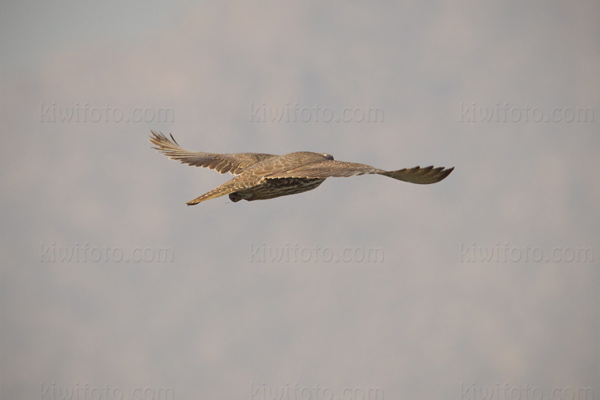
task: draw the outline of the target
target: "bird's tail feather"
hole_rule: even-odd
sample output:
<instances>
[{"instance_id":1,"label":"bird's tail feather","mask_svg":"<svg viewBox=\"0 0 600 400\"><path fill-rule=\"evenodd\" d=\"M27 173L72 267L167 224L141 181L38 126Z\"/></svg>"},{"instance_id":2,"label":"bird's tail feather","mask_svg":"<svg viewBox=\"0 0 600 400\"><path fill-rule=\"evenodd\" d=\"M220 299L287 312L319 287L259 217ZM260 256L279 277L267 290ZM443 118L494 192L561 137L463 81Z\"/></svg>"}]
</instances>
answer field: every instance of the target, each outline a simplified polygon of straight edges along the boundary
<instances>
[{"instance_id":1,"label":"bird's tail feather","mask_svg":"<svg viewBox=\"0 0 600 400\"><path fill-rule=\"evenodd\" d=\"M201 202L211 199L221 197L239 190L226 183L186 203L188 206L195 205Z\"/></svg>"}]
</instances>

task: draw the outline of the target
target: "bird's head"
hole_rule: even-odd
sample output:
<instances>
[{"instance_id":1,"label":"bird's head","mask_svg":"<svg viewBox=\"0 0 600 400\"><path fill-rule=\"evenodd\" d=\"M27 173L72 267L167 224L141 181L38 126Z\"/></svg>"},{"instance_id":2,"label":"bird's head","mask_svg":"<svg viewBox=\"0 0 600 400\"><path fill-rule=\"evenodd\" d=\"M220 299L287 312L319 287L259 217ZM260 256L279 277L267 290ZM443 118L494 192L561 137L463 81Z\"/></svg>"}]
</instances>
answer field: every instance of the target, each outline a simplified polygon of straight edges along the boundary
<instances>
[{"instance_id":1,"label":"bird's head","mask_svg":"<svg viewBox=\"0 0 600 400\"><path fill-rule=\"evenodd\" d=\"M334 157L331 155L327 153L321 153L326 159L330 160L334 160Z\"/></svg>"}]
</instances>

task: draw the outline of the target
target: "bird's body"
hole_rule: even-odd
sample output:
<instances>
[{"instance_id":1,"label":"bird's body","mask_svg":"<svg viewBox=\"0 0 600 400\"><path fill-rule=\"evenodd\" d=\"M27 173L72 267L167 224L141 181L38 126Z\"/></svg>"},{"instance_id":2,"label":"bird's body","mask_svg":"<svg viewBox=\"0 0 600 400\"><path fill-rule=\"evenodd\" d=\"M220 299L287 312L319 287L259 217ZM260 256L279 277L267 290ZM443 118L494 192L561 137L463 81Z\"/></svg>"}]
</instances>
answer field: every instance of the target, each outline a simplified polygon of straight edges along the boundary
<instances>
[{"instance_id":1,"label":"bird's body","mask_svg":"<svg viewBox=\"0 0 600 400\"><path fill-rule=\"evenodd\" d=\"M293 178L284 178L270 179L262 178L253 187L229 194L230 200L234 202L245 200L249 201L270 199L282 196L300 193L314 189L326 180L325 179Z\"/></svg>"},{"instance_id":2,"label":"bird's body","mask_svg":"<svg viewBox=\"0 0 600 400\"><path fill-rule=\"evenodd\" d=\"M155 149L171 158L190 165L213 169L220 173L230 172L236 176L231 180L211 191L187 203L190 206L206 200L228 195L232 202L243 200L251 201L268 199L305 192L316 188L329 177L347 177L366 174L379 174L412 183L426 184L439 182L452 172L453 168L447 169L440 167L414 168L395 171L385 171L363 164L335 161L331 155L325 153L303 152L296 152L283 155L276 155L256 153L244 153L220 154L188 151L180 147L172 136L170 140L161 133L152 132L151 141Z\"/></svg>"}]
</instances>

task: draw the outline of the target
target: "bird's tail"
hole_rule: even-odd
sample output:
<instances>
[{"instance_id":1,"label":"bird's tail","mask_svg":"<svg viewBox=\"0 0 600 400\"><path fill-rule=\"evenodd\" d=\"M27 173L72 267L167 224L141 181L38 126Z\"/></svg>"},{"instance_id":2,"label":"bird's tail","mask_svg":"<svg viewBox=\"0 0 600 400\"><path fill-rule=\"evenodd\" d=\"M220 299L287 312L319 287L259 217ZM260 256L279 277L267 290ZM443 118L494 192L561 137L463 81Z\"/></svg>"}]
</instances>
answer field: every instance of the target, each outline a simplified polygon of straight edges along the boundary
<instances>
[{"instance_id":1,"label":"bird's tail","mask_svg":"<svg viewBox=\"0 0 600 400\"><path fill-rule=\"evenodd\" d=\"M237 192L241 190L249 188L254 186L259 183L257 180L247 179L249 178L237 176L222 185L192 200L186 203L190 206L194 205L207 200L220 197ZM241 200L241 198L236 200L232 198L231 200L235 202Z\"/></svg>"},{"instance_id":2,"label":"bird's tail","mask_svg":"<svg viewBox=\"0 0 600 400\"><path fill-rule=\"evenodd\" d=\"M207 200L224 196L228 194L236 192L239 189L234 187L228 182L196 198L192 200L187 202L187 206L195 205L199 203Z\"/></svg>"}]
</instances>

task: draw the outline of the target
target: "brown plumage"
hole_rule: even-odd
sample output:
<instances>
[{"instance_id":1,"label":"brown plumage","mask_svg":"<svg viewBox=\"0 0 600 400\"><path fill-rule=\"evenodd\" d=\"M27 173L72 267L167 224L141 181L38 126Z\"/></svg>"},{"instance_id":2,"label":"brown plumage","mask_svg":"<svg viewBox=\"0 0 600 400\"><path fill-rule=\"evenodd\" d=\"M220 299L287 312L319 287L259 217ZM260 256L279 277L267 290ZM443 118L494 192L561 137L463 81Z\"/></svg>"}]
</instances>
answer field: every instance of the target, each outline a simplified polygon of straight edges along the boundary
<instances>
[{"instance_id":1,"label":"brown plumage","mask_svg":"<svg viewBox=\"0 0 600 400\"><path fill-rule=\"evenodd\" d=\"M386 171L363 164L337 161L328 153L298 152L281 155L254 153L240 153L220 154L189 151L180 147L171 134L171 140L161 133L151 132L150 141L156 150L173 159L189 165L213 169L222 174L228 172L236 176L221 186L188 202L187 205L194 205L206 200L228 195L231 201L236 202L242 200L250 201L267 199L305 192L316 188L329 177L347 177L368 174L379 174L407 182L419 184L429 184L439 182L448 176L455 168L434 167L402 169L395 171Z\"/></svg>"}]
</instances>

